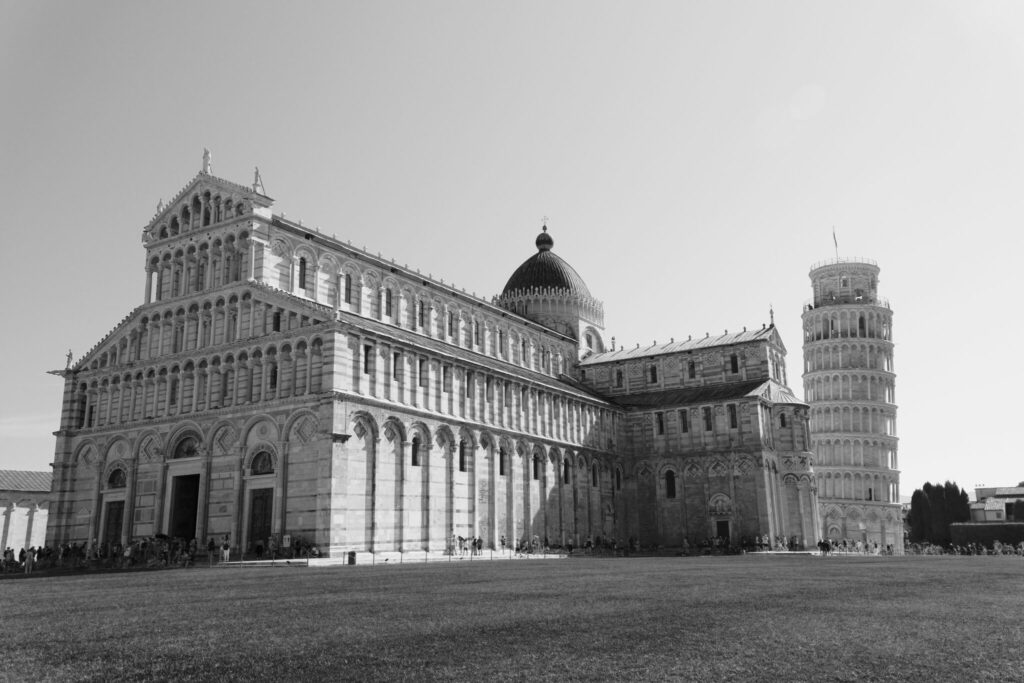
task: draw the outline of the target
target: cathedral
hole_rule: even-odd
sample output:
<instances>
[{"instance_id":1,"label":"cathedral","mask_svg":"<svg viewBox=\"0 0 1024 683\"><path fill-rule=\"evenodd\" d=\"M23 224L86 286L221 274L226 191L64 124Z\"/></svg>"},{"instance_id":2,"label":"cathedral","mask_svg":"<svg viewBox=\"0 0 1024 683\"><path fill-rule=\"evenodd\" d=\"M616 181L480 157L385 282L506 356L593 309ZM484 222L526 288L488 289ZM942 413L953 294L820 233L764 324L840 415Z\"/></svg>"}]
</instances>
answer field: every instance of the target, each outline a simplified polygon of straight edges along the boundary
<instances>
[{"instance_id":1,"label":"cathedral","mask_svg":"<svg viewBox=\"0 0 1024 683\"><path fill-rule=\"evenodd\" d=\"M556 250L545 226L498 296L484 300L275 213L260 181L244 186L213 176L208 154L199 173L144 226L145 298L85 354L58 373L65 383L54 461L47 543L116 543L162 534L205 542L227 538L235 553L269 542L315 544L327 557L367 553L440 554L450 550L452 537L480 538L485 548L535 538L553 547L612 539L648 547L687 547L714 542L733 547L760 541L811 548L822 532L809 429L809 408L788 388L784 345L774 325L629 349L607 342L603 304Z\"/></svg>"}]
</instances>

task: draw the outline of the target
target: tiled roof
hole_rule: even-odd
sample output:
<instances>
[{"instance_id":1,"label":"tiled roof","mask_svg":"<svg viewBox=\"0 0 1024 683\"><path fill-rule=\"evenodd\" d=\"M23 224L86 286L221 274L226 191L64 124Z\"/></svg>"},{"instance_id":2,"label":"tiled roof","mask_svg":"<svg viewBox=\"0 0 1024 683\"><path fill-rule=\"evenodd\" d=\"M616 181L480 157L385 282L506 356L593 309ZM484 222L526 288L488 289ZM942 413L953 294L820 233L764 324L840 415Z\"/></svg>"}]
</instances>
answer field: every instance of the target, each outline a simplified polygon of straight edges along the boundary
<instances>
[{"instance_id":1,"label":"tiled roof","mask_svg":"<svg viewBox=\"0 0 1024 683\"><path fill-rule=\"evenodd\" d=\"M594 353L580 362L582 366L680 352L736 344L746 342L770 339L775 329L773 325L761 329L731 333L695 339L690 339L630 349L622 348L602 353Z\"/></svg>"},{"instance_id":2,"label":"tiled roof","mask_svg":"<svg viewBox=\"0 0 1024 683\"><path fill-rule=\"evenodd\" d=\"M757 379L738 382L716 384L709 386L682 388L610 397L607 399L625 408L650 408L663 406L711 403L748 397L759 396L776 403L793 403L802 404L788 388L772 380Z\"/></svg>"},{"instance_id":3,"label":"tiled roof","mask_svg":"<svg viewBox=\"0 0 1024 683\"><path fill-rule=\"evenodd\" d=\"M0 490L15 491L47 492L51 491L52 477L52 472L9 470L0 470Z\"/></svg>"}]
</instances>

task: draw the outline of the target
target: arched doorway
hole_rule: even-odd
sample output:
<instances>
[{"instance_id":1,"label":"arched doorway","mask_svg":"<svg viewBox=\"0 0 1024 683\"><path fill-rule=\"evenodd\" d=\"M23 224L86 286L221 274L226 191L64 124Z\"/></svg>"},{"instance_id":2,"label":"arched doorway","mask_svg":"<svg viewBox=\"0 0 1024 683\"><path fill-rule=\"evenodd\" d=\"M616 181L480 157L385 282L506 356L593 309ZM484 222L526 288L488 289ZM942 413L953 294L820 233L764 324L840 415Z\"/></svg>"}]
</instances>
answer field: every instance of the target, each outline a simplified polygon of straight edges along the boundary
<instances>
[{"instance_id":1,"label":"arched doorway","mask_svg":"<svg viewBox=\"0 0 1024 683\"><path fill-rule=\"evenodd\" d=\"M199 440L194 436L183 436L172 449L168 472L170 483L169 512L166 532L169 537L190 540L196 537L200 485L199 462Z\"/></svg>"}]
</instances>

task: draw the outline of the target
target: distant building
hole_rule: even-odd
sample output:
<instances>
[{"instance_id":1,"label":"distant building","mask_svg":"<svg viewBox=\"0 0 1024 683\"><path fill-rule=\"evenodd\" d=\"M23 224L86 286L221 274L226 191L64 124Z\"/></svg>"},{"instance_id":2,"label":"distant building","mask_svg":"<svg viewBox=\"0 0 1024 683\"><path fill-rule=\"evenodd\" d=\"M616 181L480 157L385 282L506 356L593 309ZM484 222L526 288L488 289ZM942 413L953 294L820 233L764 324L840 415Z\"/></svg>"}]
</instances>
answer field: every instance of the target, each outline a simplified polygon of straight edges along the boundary
<instances>
[{"instance_id":1,"label":"distant building","mask_svg":"<svg viewBox=\"0 0 1024 683\"><path fill-rule=\"evenodd\" d=\"M1024 522L1024 519L1016 519L1014 513L1014 506L1017 501L1024 501L1024 487L988 487L975 489L975 502L971 504L971 522Z\"/></svg>"},{"instance_id":2,"label":"distant building","mask_svg":"<svg viewBox=\"0 0 1024 683\"><path fill-rule=\"evenodd\" d=\"M22 548L39 547L45 543L52 478L51 472L7 470L0 470L0 543L0 550L10 547L14 550L16 555Z\"/></svg>"},{"instance_id":3,"label":"distant building","mask_svg":"<svg viewBox=\"0 0 1024 683\"><path fill-rule=\"evenodd\" d=\"M581 546L587 539L635 539L645 545L695 544L715 537L734 546L757 537L813 546L818 524L806 407L786 384L784 347L775 325L628 350L605 343L603 306L572 267L555 253L546 227L536 240L536 251L514 271L499 296L486 300L275 213L259 181L248 188L211 175L209 161L143 228L146 299L64 372L64 401L56 445L50 542L117 542L158 533L200 541L227 536L235 548L247 551L270 538L315 543L326 553L440 553L451 547L453 537L478 537L488 549L522 540ZM451 258L475 258L455 244ZM496 264L499 254L478 254Z\"/></svg>"},{"instance_id":4,"label":"distant building","mask_svg":"<svg viewBox=\"0 0 1024 683\"><path fill-rule=\"evenodd\" d=\"M869 259L839 258L814 265L810 272L814 297L805 304L803 313L804 351L804 396L810 407L810 420L821 523L820 537L892 545L897 552L902 552L904 535L899 490L892 328L892 310L887 300L878 297L878 265Z\"/></svg>"}]
</instances>

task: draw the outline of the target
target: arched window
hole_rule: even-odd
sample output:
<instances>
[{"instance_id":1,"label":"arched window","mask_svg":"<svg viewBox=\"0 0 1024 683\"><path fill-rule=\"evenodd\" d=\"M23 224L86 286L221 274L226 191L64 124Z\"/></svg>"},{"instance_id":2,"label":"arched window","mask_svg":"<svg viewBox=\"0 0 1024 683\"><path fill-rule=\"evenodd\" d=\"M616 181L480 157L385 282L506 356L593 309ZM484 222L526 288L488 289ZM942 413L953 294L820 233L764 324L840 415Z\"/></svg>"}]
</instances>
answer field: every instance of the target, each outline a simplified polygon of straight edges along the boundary
<instances>
[{"instance_id":1,"label":"arched window","mask_svg":"<svg viewBox=\"0 0 1024 683\"><path fill-rule=\"evenodd\" d=\"M420 466L421 464L420 455L421 441L418 435L412 438L411 451L411 466Z\"/></svg>"},{"instance_id":2,"label":"arched window","mask_svg":"<svg viewBox=\"0 0 1024 683\"><path fill-rule=\"evenodd\" d=\"M499 475L503 477L506 473L506 463L507 453L505 448L499 448Z\"/></svg>"},{"instance_id":3,"label":"arched window","mask_svg":"<svg viewBox=\"0 0 1024 683\"><path fill-rule=\"evenodd\" d=\"M786 416L784 413L780 413L780 427L782 428L786 428L787 426Z\"/></svg>"},{"instance_id":4,"label":"arched window","mask_svg":"<svg viewBox=\"0 0 1024 683\"><path fill-rule=\"evenodd\" d=\"M307 262L305 257L300 257L299 264L298 284L299 288L304 290L307 289Z\"/></svg>"},{"instance_id":5,"label":"arched window","mask_svg":"<svg viewBox=\"0 0 1024 683\"><path fill-rule=\"evenodd\" d=\"M459 443L459 472L467 472L467 444L463 438Z\"/></svg>"},{"instance_id":6,"label":"arched window","mask_svg":"<svg viewBox=\"0 0 1024 683\"><path fill-rule=\"evenodd\" d=\"M393 314L393 297L391 289L385 289L384 295L385 303L385 311L384 315L390 318Z\"/></svg>"},{"instance_id":7,"label":"arched window","mask_svg":"<svg viewBox=\"0 0 1024 683\"><path fill-rule=\"evenodd\" d=\"M597 487L599 483L599 475L598 466L595 462L592 465L592 486Z\"/></svg>"},{"instance_id":8,"label":"arched window","mask_svg":"<svg viewBox=\"0 0 1024 683\"><path fill-rule=\"evenodd\" d=\"M346 273L344 276L344 301L347 305L352 303L352 279L350 274Z\"/></svg>"},{"instance_id":9,"label":"arched window","mask_svg":"<svg viewBox=\"0 0 1024 683\"><path fill-rule=\"evenodd\" d=\"M198 456L198 450L199 442L193 437L187 437L178 442L172 454L172 459L189 458Z\"/></svg>"},{"instance_id":10,"label":"arched window","mask_svg":"<svg viewBox=\"0 0 1024 683\"><path fill-rule=\"evenodd\" d=\"M259 475L272 474L274 471L272 455L266 451L261 451L253 457L251 464L250 471L252 475Z\"/></svg>"},{"instance_id":11,"label":"arched window","mask_svg":"<svg viewBox=\"0 0 1024 683\"><path fill-rule=\"evenodd\" d=\"M657 366L653 365L649 367L649 383L657 383L658 379L658 375Z\"/></svg>"},{"instance_id":12,"label":"arched window","mask_svg":"<svg viewBox=\"0 0 1024 683\"><path fill-rule=\"evenodd\" d=\"M125 470L118 468L111 472L108 478L107 485L109 489L122 488L126 488L126 474Z\"/></svg>"},{"instance_id":13,"label":"arched window","mask_svg":"<svg viewBox=\"0 0 1024 683\"><path fill-rule=\"evenodd\" d=\"M566 459L563 464L563 484L570 484L570 478L571 474L570 463L568 459Z\"/></svg>"},{"instance_id":14,"label":"arched window","mask_svg":"<svg viewBox=\"0 0 1024 683\"><path fill-rule=\"evenodd\" d=\"M535 454L532 461L533 465L533 476L532 474L534 480L539 480L540 476L540 457Z\"/></svg>"},{"instance_id":15,"label":"arched window","mask_svg":"<svg viewBox=\"0 0 1024 683\"><path fill-rule=\"evenodd\" d=\"M666 498L676 498L676 481L674 472L670 470L665 473Z\"/></svg>"}]
</instances>

